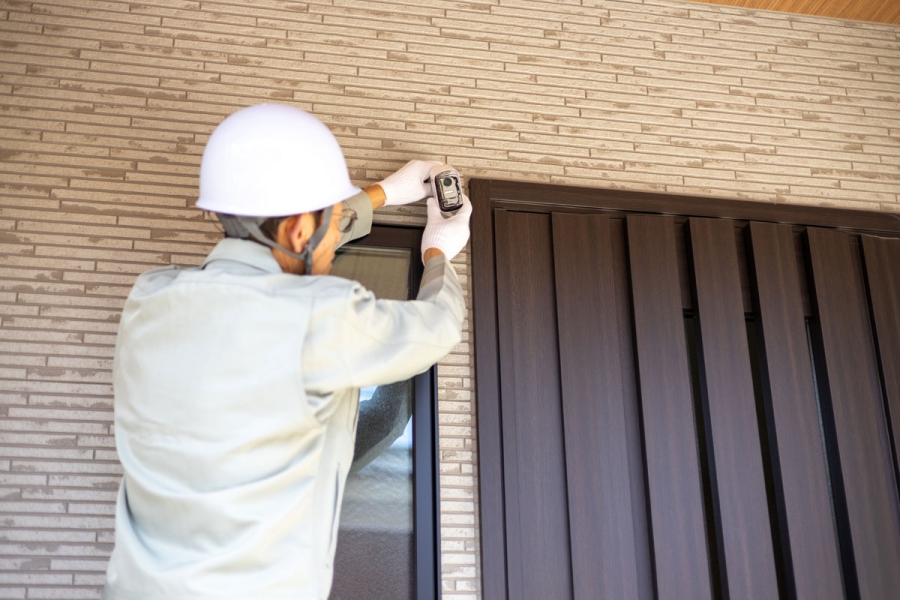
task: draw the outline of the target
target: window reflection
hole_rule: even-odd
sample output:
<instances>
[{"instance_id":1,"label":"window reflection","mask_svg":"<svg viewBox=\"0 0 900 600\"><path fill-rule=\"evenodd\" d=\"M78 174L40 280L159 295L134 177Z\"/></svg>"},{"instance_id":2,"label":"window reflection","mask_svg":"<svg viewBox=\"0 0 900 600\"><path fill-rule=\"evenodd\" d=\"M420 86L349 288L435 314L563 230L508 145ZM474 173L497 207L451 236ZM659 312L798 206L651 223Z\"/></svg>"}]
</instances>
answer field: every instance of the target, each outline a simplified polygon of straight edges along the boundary
<instances>
[{"instance_id":1,"label":"window reflection","mask_svg":"<svg viewBox=\"0 0 900 600\"><path fill-rule=\"evenodd\" d=\"M412 379L392 384L362 389L353 464L346 485L340 521L331 600L356 600L376 598L410 599L414 598L413 454ZM405 300L410 298L409 277L411 254L409 249L376 248L356 245L342 250L335 260L331 274L359 281L379 298Z\"/></svg>"},{"instance_id":2,"label":"window reflection","mask_svg":"<svg viewBox=\"0 0 900 600\"><path fill-rule=\"evenodd\" d=\"M393 384L363 388L360 392L359 422L351 473L359 471L377 458L386 450L397 452L412 451L412 441L411 412L412 408L411 395L411 381L407 380Z\"/></svg>"}]
</instances>

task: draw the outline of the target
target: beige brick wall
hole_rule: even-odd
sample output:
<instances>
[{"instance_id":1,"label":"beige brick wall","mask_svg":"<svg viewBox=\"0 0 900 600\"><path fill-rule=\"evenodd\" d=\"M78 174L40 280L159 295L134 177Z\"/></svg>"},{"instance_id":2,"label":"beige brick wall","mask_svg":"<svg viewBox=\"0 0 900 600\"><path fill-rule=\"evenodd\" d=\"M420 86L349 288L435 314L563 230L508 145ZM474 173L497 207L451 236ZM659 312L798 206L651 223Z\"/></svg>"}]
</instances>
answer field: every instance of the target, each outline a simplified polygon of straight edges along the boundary
<instances>
[{"instance_id":1,"label":"beige brick wall","mask_svg":"<svg viewBox=\"0 0 900 600\"><path fill-rule=\"evenodd\" d=\"M112 438L110 363L120 307L137 272L169 263L196 264L219 237L213 225L193 209L201 151L213 125L241 106L264 101L285 102L312 111L332 127L343 144L356 184L373 183L414 156L450 162L466 175L900 212L900 28L658 0L484 0L450 1L274 0L0 1L0 440L0 598L97 598L113 537L113 500L121 473ZM479 599L472 350L468 337L439 367L444 598ZM380 222L423 223L423 210L417 206L386 211ZM455 261L467 285L468 255Z\"/></svg>"}]
</instances>

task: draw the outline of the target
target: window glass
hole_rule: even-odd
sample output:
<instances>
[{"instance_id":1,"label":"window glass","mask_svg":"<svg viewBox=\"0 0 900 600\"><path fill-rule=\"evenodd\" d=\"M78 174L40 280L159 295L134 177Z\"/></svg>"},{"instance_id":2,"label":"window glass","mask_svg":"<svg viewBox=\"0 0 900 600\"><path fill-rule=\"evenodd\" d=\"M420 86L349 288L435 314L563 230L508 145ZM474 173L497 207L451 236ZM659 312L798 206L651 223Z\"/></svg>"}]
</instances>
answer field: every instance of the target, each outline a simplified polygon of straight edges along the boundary
<instances>
[{"instance_id":1,"label":"window glass","mask_svg":"<svg viewBox=\"0 0 900 600\"><path fill-rule=\"evenodd\" d=\"M330 274L360 282L365 287L374 293L376 297L384 299L406 300L410 299L409 278L411 251L407 248L389 248L359 245L355 245L339 248Z\"/></svg>"},{"instance_id":2,"label":"window glass","mask_svg":"<svg viewBox=\"0 0 900 600\"><path fill-rule=\"evenodd\" d=\"M346 485L340 521L331 600L352 600L376 598L412 599L415 580L413 490L412 379L392 384L362 389L354 460ZM405 300L410 298L409 278L411 251L407 249L372 247L355 245L341 250L334 263L332 274L358 281L379 298Z\"/></svg>"}]
</instances>

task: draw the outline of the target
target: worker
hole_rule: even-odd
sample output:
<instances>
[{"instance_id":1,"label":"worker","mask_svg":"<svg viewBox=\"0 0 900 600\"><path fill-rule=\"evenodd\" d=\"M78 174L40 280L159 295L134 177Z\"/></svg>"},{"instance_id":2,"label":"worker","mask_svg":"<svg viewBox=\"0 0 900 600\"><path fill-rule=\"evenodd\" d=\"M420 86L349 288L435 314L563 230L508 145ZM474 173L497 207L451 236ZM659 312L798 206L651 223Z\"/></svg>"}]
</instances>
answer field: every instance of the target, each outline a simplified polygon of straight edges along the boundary
<instances>
[{"instance_id":1,"label":"worker","mask_svg":"<svg viewBox=\"0 0 900 600\"><path fill-rule=\"evenodd\" d=\"M469 199L455 216L444 218L432 197L427 199L427 222L422 238L423 277L416 301L379 300L357 282L328 275L337 246L370 232L373 209L421 200L429 193L428 172L438 163L413 160L377 185L361 190L351 184L341 148L328 128L308 112L289 106L268 104L245 108L226 118L213 132L202 154L198 207L216 214L227 233L197 269L174 266L143 273L124 304L113 365L116 447L125 472L117 499L115 544L102 597L108 600L264 599L325 600L329 594L344 484L353 459L360 387L398 382L427 370L460 342L465 307L460 284L450 262L469 240Z\"/></svg>"}]
</instances>

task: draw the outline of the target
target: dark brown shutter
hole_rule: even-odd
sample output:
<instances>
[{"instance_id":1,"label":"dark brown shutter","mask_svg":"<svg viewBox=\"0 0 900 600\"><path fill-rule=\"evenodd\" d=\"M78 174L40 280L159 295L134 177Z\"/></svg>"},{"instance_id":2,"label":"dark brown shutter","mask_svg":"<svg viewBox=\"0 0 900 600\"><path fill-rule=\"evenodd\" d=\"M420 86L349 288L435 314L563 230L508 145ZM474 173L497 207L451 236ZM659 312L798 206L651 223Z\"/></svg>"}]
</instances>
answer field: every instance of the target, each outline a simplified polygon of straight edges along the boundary
<instances>
[{"instance_id":1,"label":"dark brown shutter","mask_svg":"<svg viewBox=\"0 0 900 600\"><path fill-rule=\"evenodd\" d=\"M897 453L900 429L900 222L875 214L668 197L664 195L474 181L473 254L484 599L791 599L893 598L900 589L900 501Z\"/></svg>"}]
</instances>

